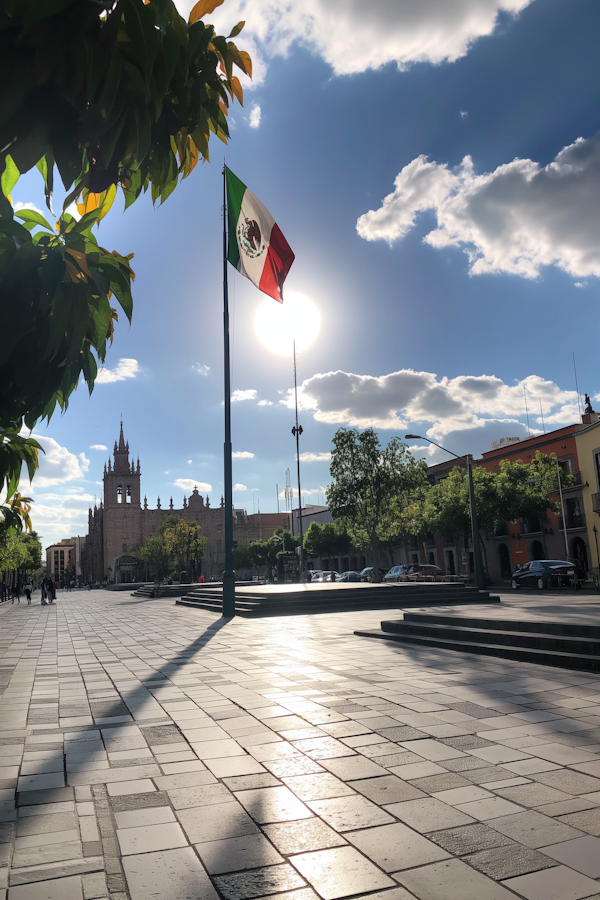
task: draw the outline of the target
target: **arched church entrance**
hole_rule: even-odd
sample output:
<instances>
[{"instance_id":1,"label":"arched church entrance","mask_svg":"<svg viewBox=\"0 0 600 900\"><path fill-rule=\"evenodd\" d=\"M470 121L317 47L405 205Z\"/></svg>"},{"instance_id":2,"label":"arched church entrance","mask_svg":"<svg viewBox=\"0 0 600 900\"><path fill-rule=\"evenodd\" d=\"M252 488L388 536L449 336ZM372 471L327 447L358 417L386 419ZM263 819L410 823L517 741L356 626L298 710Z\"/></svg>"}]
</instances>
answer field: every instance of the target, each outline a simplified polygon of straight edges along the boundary
<instances>
[{"instance_id":1,"label":"arched church entrance","mask_svg":"<svg viewBox=\"0 0 600 900\"><path fill-rule=\"evenodd\" d=\"M530 550L531 560L540 560L545 558L545 554L543 544L538 540L534 540L531 545Z\"/></svg>"},{"instance_id":2,"label":"arched church entrance","mask_svg":"<svg viewBox=\"0 0 600 900\"><path fill-rule=\"evenodd\" d=\"M498 549L501 579L511 578L512 572L512 568L509 549L505 543L500 543Z\"/></svg>"},{"instance_id":3,"label":"arched church entrance","mask_svg":"<svg viewBox=\"0 0 600 900\"><path fill-rule=\"evenodd\" d=\"M572 547L572 556L573 558L585 572L589 571L587 549L584 541L579 537L573 538Z\"/></svg>"}]
</instances>

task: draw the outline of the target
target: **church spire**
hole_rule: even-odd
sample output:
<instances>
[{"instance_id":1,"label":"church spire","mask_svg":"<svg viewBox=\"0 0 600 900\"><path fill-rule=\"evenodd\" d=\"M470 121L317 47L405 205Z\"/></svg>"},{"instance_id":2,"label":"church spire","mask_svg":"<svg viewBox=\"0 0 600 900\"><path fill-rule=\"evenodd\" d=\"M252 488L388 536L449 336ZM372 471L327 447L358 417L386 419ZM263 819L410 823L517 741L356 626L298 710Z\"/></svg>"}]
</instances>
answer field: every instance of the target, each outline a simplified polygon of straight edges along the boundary
<instances>
[{"instance_id":1,"label":"church spire","mask_svg":"<svg viewBox=\"0 0 600 900\"><path fill-rule=\"evenodd\" d=\"M128 450L128 444L126 448L123 431L123 421L121 418L120 425L120 432L118 448L119 451L123 451Z\"/></svg>"}]
</instances>

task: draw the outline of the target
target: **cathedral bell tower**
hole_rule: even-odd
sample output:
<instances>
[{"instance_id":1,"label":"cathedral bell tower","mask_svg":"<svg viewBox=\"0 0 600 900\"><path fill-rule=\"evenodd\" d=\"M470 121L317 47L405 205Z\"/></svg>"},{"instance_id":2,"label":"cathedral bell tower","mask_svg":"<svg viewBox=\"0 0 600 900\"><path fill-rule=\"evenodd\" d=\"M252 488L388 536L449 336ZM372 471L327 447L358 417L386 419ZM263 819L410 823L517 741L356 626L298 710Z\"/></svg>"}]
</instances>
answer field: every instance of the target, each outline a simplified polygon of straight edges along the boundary
<instances>
[{"instance_id":1,"label":"cathedral bell tower","mask_svg":"<svg viewBox=\"0 0 600 900\"><path fill-rule=\"evenodd\" d=\"M139 459L136 464L129 460L129 444L125 442L123 431L123 423L121 420L119 441L114 443L113 460L109 459L108 466L105 465L103 480L104 486L104 509L140 509L140 483L141 475Z\"/></svg>"}]
</instances>

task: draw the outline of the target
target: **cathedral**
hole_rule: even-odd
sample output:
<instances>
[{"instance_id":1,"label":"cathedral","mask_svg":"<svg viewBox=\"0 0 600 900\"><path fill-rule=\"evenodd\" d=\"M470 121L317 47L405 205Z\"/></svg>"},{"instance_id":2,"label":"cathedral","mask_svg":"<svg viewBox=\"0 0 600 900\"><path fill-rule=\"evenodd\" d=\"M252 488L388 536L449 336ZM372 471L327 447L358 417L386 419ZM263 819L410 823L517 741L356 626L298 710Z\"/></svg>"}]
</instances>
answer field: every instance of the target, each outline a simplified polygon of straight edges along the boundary
<instances>
[{"instance_id":1,"label":"cathedral","mask_svg":"<svg viewBox=\"0 0 600 900\"><path fill-rule=\"evenodd\" d=\"M119 440L114 443L113 458L104 466L103 485L103 499L99 505L89 511L88 533L82 558L82 576L85 582L104 581L126 583L148 580L147 566L138 556L139 547L148 537L158 535L163 518L168 515L175 515L182 519L198 523L207 542L202 569L207 578L219 578L224 568L224 501L217 507L211 507L208 495L204 498L195 487L188 499L184 495L182 508L175 508L171 496L169 505L163 509L159 496L156 508L149 508L146 496L141 502L141 474L140 461L130 460L129 445L125 440L121 421ZM248 515L244 509L234 509L234 548L260 539L268 540L279 526L289 528L289 513Z\"/></svg>"}]
</instances>

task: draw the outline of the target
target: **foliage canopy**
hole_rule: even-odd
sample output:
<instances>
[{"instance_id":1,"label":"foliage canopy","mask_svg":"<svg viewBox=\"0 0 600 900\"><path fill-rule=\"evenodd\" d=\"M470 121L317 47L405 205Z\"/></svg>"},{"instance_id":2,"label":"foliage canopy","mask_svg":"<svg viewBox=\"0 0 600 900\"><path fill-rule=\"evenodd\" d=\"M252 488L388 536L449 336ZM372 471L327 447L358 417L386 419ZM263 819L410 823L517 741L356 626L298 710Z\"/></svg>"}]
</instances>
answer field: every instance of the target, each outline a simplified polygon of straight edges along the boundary
<instances>
[{"instance_id":1,"label":"foliage canopy","mask_svg":"<svg viewBox=\"0 0 600 900\"><path fill-rule=\"evenodd\" d=\"M398 510L408 506L427 483L427 466L424 460L415 460L405 443L395 436L383 449L375 432L371 427L362 432L352 429L341 428L334 434L330 473L334 480L327 492L328 505L334 519L345 530L356 547L370 548L376 579L378 575L379 547L381 542L386 542L398 536L400 525Z\"/></svg>"},{"instance_id":2,"label":"foliage canopy","mask_svg":"<svg viewBox=\"0 0 600 900\"><path fill-rule=\"evenodd\" d=\"M127 209L147 189L155 201L163 202L201 159L208 160L210 133L228 142L227 112L234 98L243 103L242 85L232 69L251 75L251 58L232 41L245 24L239 22L228 37L217 35L213 27L202 20L224 0L199 0L186 23L170 0L5 0L0 7L0 313L3 324L0 348L0 484L14 501L24 460L32 477L38 464L39 444L19 435L24 425L31 429L40 418L48 419L58 406L63 412L82 375L91 393L118 318L112 297L131 322L133 273L130 255L105 250L90 233L108 212L120 186ZM51 212L56 168L67 196L55 229L33 209L14 212L10 195L22 174L36 167L43 178L48 208ZM82 217L79 222L66 210L75 201ZM19 521L19 500L11 510Z\"/></svg>"}]
</instances>

